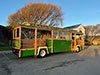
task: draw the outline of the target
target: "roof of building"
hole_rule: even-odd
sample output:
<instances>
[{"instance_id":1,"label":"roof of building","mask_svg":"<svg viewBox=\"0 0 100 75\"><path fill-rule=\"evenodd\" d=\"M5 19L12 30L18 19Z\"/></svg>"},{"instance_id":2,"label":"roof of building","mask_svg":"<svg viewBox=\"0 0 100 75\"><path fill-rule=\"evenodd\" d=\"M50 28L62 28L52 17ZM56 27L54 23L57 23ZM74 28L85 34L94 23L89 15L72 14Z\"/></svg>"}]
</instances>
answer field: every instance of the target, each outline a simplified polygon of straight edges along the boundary
<instances>
[{"instance_id":1,"label":"roof of building","mask_svg":"<svg viewBox=\"0 0 100 75\"><path fill-rule=\"evenodd\" d=\"M71 29L72 28L76 28L82 25L80 24L78 24L76 25L71 26L67 27L63 27L66 28Z\"/></svg>"}]
</instances>

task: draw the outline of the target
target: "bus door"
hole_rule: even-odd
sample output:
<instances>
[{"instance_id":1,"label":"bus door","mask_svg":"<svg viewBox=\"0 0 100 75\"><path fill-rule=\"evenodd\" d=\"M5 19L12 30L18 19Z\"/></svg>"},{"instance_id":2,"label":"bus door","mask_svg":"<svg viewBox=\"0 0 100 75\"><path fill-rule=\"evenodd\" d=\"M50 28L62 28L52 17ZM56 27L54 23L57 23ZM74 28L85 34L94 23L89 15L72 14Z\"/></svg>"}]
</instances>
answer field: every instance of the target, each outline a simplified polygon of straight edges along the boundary
<instances>
[{"instance_id":1,"label":"bus door","mask_svg":"<svg viewBox=\"0 0 100 75\"><path fill-rule=\"evenodd\" d=\"M15 27L13 30L13 48L16 49L20 49L21 45L21 27Z\"/></svg>"},{"instance_id":2,"label":"bus door","mask_svg":"<svg viewBox=\"0 0 100 75\"><path fill-rule=\"evenodd\" d=\"M72 50L76 50L76 33L72 33Z\"/></svg>"},{"instance_id":3,"label":"bus door","mask_svg":"<svg viewBox=\"0 0 100 75\"><path fill-rule=\"evenodd\" d=\"M78 45L83 48L81 49L84 49L84 35L82 34L77 34L77 45Z\"/></svg>"}]
</instances>

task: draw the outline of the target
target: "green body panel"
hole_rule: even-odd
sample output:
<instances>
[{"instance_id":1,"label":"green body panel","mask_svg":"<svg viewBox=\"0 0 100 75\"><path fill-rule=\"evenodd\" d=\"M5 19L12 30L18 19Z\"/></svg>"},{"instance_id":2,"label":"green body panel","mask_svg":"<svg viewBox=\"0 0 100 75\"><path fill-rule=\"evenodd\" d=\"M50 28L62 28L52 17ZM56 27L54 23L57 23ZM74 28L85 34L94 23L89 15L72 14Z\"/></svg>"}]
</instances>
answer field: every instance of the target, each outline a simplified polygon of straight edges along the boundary
<instances>
[{"instance_id":1,"label":"green body panel","mask_svg":"<svg viewBox=\"0 0 100 75\"><path fill-rule=\"evenodd\" d=\"M47 46L50 47L51 47L51 42L52 44L51 40L48 40L47 42Z\"/></svg>"},{"instance_id":2,"label":"green body panel","mask_svg":"<svg viewBox=\"0 0 100 75\"><path fill-rule=\"evenodd\" d=\"M71 40L54 40L54 53L59 52L66 52L71 51Z\"/></svg>"},{"instance_id":3,"label":"green body panel","mask_svg":"<svg viewBox=\"0 0 100 75\"><path fill-rule=\"evenodd\" d=\"M21 40L19 39L14 39L12 45L13 49L14 48L20 49L21 47Z\"/></svg>"},{"instance_id":4,"label":"green body panel","mask_svg":"<svg viewBox=\"0 0 100 75\"><path fill-rule=\"evenodd\" d=\"M48 52L51 53L51 47L52 41L50 40L47 41Z\"/></svg>"},{"instance_id":5,"label":"green body panel","mask_svg":"<svg viewBox=\"0 0 100 75\"><path fill-rule=\"evenodd\" d=\"M66 52L71 51L71 40L53 40L53 49L54 53L61 52ZM32 56L34 56L35 52L35 50L22 50L21 53L21 57ZM20 49L21 47L21 40L19 39L14 39L13 42L13 48L15 48ZM48 52L51 53L51 49L52 41L50 40L47 41Z\"/></svg>"},{"instance_id":6,"label":"green body panel","mask_svg":"<svg viewBox=\"0 0 100 75\"><path fill-rule=\"evenodd\" d=\"M21 51L21 57L32 56L34 56L35 50L25 50Z\"/></svg>"},{"instance_id":7,"label":"green body panel","mask_svg":"<svg viewBox=\"0 0 100 75\"><path fill-rule=\"evenodd\" d=\"M48 52L51 53L51 48L48 48Z\"/></svg>"}]
</instances>

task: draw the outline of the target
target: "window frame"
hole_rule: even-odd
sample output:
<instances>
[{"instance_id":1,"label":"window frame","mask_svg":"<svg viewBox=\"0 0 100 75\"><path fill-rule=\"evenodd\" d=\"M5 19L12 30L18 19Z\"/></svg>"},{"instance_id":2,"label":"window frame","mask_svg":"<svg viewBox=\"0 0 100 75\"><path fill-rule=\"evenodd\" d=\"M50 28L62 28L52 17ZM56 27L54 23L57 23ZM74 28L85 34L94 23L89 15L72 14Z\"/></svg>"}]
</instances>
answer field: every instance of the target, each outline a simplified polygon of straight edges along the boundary
<instances>
[{"instance_id":1,"label":"window frame","mask_svg":"<svg viewBox=\"0 0 100 75\"><path fill-rule=\"evenodd\" d=\"M20 39L21 37L21 28L22 27L18 26L14 28L13 29L13 39ZM19 33L17 37L17 28Z\"/></svg>"}]
</instances>

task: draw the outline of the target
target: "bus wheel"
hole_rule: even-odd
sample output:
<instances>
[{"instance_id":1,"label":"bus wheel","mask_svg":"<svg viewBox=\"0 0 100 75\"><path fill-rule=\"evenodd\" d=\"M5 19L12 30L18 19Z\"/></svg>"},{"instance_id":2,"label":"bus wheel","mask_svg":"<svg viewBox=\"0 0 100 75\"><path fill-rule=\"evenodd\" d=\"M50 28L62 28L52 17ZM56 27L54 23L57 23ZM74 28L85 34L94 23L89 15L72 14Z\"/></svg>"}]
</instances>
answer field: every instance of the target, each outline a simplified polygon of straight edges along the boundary
<instances>
[{"instance_id":1,"label":"bus wheel","mask_svg":"<svg viewBox=\"0 0 100 75\"><path fill-rule=\"evenodd\" d=\"M39 56L43 58L44 57L45 57L47 53L45 49L42 49L41 51L40 49Z\"/></svg>"},{"instance_id":2,"label":"bus wheel","mask_svg":"<svg viewBox=\"0 0 100 75\"><path fill-rule=\"evenodd\" d=\"M80 47L78 45L76 52L78 53L80 51Z\"/></svg>"}]
</instances>

